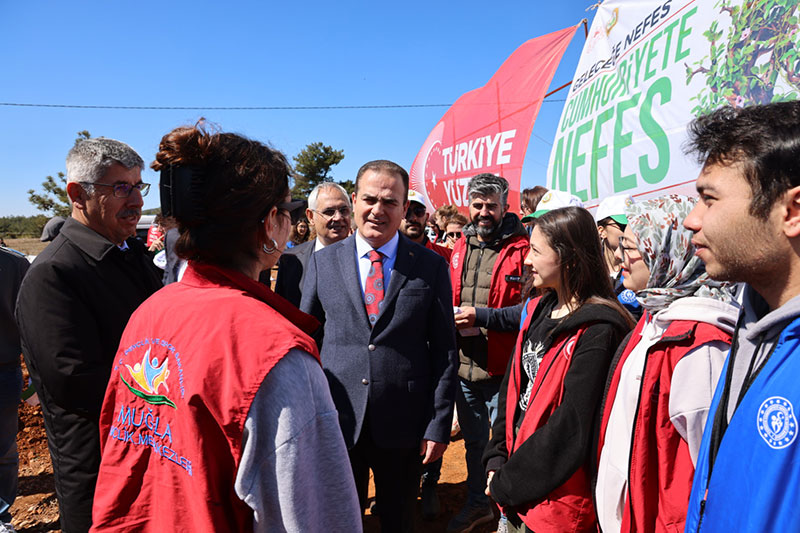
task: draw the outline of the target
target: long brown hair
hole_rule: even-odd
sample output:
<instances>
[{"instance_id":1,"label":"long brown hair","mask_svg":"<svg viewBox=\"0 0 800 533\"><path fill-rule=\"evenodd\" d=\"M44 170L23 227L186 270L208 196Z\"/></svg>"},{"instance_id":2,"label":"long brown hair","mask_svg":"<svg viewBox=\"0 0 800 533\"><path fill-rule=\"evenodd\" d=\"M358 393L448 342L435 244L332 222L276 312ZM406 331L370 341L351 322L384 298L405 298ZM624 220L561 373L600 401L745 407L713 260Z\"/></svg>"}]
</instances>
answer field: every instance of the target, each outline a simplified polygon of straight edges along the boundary
<instances>
[{"instance_id":1,"label":"long brown hair","mask_svg":"<svg viewBox=\"0 0 800 533\"><path fill-rule=\"evenodd\" d=\"M616 299L598 238L596 224L591 214L584 208L571 206L550 211L536 219L535 226L547 239L549 244L558 255L560 262L560 279L559 298L566 302L574 301L580 306L589 303L605 305L618 311L626 320L631 327L635 324L631 316Z\"/></svg>"}]
</instances>

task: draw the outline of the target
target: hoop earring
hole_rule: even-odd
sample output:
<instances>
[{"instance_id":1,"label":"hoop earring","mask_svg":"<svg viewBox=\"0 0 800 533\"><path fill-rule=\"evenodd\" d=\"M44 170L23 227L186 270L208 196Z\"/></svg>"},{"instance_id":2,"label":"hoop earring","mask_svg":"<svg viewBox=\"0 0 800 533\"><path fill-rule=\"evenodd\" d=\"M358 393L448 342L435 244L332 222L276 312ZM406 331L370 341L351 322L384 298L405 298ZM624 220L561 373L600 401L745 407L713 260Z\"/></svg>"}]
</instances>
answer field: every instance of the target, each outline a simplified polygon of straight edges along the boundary
<instances>
[{"instance_id":1,"label":"hoop earring","mask_svg":"<svg viewBox=\"0 0 800 533\"><path fill-rule=\"evenodd\" d=\"M272 242L272 247L268 248L266 243L262 244L262 249L265 253L270 255L274 254L277 250L278 248L277 243L273 237L272 239L270 239Z\"/></svg>"}]
</instances>

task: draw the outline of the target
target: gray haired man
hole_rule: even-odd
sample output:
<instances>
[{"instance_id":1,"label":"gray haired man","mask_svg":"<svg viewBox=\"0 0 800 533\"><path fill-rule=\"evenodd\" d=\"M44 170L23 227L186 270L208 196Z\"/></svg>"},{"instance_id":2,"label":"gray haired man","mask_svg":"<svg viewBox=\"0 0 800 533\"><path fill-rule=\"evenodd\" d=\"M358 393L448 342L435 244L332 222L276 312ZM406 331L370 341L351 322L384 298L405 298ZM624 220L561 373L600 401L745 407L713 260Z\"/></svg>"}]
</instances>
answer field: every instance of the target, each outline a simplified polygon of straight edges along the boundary
<instances>
[{"instance_id":1,"label":"gray haired man","mask_svg":"<svg viewBox=\"0 0 800 533\"><path fill-rule=\"evenodd\" d=\"M128 145L112 139L98 138L80 141L67 155L67 193L72 204L72 214L64 223L59 234L35 260L21 286L16 311L24 357L41 401L53 466L62 530L67 533L89 531L94 491L100 457L99 414L114 358L123 329L134 310L161 285L158 271L147 258L143 245L133 237L149 185L142 182L141 174L144 164L140 156Z\"/></svg>"},{"instance_id":2,"label":"gray haired man","mask_svg":"<svg viewBox=\"0 0 800 533\"><path fill-rule=\"evenodd\" d=\"M309 194L306 216L316 233L316 238L289 249L281 257L278 264L278 274L274 291L299 307L302 296L302 288L305 276L305 269L311 254L329 245L344 239L350 234L352 208L350 199L344 188L334 182L321 182Z\"/></svg>"}]
</instances>

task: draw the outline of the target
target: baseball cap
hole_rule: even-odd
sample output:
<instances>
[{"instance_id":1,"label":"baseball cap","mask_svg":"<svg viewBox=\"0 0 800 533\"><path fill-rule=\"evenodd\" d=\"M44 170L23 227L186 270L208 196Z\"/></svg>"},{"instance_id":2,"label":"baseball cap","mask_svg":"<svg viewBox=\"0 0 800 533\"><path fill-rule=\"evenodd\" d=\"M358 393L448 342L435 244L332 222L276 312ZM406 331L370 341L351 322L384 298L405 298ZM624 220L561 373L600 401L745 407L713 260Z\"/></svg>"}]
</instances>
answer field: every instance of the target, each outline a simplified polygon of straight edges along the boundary
<instances>
[{"instance_id":1,"label":"baseball cap","mask_svg":"<svg viewBox=\"0 0 800 533\"><path fill-rule=\"evenodd\" d=\"M427 199L423 194L413 190L408 190L408 202L416 202L426 207L427 210Z\"/></svg>"},{"instance_id":2,"label":"baseball cap","mask_svg":"<svg viewBox=\"0 0 800 533\"><path fill-rule=\"evenodd\" d=\"M635 203L630 195L616 195L607 197L599 204L595 214L595 220L598 222L609 217L619 224L627 225L628 221L625 213L626 207Z\"/></svg>"},{"instance_id":3,"label":"baseball cap","mask_svg":"<svg viewBox=\"0 0 800 533\"><path fill-rule=\"evenodd\" d=\"M555 209L572 206L584 207L583 202L577 197L566 192L557 190L549 190L541 199L538 204L535 212L522 218L522 222L527 222L539 217L548 212Z\"/></svg>"}]
</instances>

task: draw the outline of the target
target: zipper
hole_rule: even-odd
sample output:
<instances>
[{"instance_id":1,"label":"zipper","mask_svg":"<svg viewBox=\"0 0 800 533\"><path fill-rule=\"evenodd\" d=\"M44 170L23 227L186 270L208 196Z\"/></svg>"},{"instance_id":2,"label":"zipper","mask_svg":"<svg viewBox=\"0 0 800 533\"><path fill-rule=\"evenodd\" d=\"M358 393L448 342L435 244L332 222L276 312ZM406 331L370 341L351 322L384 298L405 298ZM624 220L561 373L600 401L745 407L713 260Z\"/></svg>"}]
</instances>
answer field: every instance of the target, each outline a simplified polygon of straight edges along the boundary
<instances>
[{"instance_id":1,"label":"zipper","mask_svg":"<svg viewBox=\"0 0 800 533\"><path fill-rule=\"evenodd\" d=\"M475 270L475 273L473 281L473 291L471 304L474 308L476 304L477 286L482 258L484 250L484 247L479 247L479 254ZM470 357L470 366L468 374L470 383L472 382L473 376L474 361ZM488 366L488 353L487 355L487 368Z\"/></svg>"},{"instance_id":2,"label":"zipper","mask_svg":"<svg viewBox=\"0 0 800 533\"><path fill-rule=\"evenodd\" d=\"M697 531L699 532L701 528L703 520L706 503L708 495L708 488L706 488L703 498L700 503L699 519L698 522Z\"/></svg>"}]
</instances>

